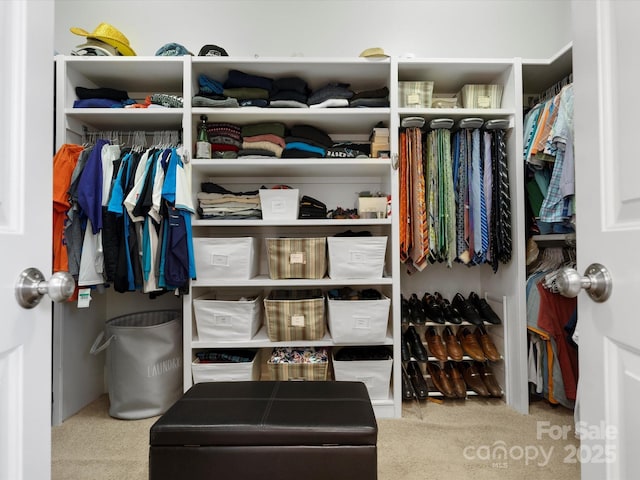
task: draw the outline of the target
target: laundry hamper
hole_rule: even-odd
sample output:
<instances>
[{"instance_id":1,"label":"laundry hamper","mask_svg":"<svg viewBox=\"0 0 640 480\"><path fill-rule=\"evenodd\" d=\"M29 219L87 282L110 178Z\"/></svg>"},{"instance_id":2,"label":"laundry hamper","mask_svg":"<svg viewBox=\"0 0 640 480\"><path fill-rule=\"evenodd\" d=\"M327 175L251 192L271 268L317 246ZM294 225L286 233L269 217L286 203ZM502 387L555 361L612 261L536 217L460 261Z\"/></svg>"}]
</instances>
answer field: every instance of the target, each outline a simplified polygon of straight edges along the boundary
<instances>
[{"instance_id":1,"label":"laundry hamper","mask_svg":"<svg viewBox=\"0 0 640 480\"><path fill-rule=\"evenodd\" d=\"M105 330L99 334L91 348L91 354L97 354L106 348L106 372L110 404L109 411L110 416L122 419L142 419L162 414L182 396L183 390L181 312L172 310L161 310L135 313L121 316L108 320L105 325ZM107 340L100 345L105 335Z\"/></svg>"}]
</instances>

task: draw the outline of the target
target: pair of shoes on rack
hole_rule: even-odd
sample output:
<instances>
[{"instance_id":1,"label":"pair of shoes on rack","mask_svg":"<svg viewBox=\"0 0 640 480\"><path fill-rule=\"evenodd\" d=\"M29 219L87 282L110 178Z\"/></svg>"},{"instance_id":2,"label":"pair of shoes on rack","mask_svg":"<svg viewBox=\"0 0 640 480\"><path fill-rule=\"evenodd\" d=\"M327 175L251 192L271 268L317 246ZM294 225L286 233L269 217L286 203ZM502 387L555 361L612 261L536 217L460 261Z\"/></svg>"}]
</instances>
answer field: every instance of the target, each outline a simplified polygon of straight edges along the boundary
<instances>
[{"instance_id":1,"label":"pair of shoes on rack","mask_svg":"<svg viewBox=\"0 0 640 480\"><path fill-rule=\"evenodd\" d=\"M458 338L450 326L446 326L442 329L442 333L439 333L439 329L435 327L428 327L425 332L425 337L427 344L428 351L437 359L443 362L449 359L457 362L463 360L464 350Z\"/></svg>"},{"instance_id":2,"label":"pair of shoes on rack","mask_svg":"<svg viewBox=\"0 0 640 480\"><path fill-rule=\"evenodd\" d=\"M486 358L491 361L498 361L502 358L495 344L483 326L477 326L474 333L481 348Z\"/></svg>"},{"instance_id":3,"label":"pair of shoes on rack","mask_svg":"<svg viewBox=\"0 0 640 480\"><path fill-rule=\"evenodd\" d=\"M499 398L503 395L502 390L488 364L481 362L475 361L473 362L462 362L460 365L463 377L467 385L477 394L484 397L492 397Z\"/></svg>"},{"instance_id":4,"label":"pair of shoes on rack","mask_svg":"<svg viewBox=\"0 0 640 480\"><path fill-rule=\"evenodd\" d=\"M452 305L457 308L462 315L465 320L470 323L476 325L483 325L483 318L477 308L460 293L456 293L452 301Z\"/></svg>"},{"instance_id":5,"label":"pair of shoes on rack","mask_svg":"<svg viewBox=\"0 0 640 480\"><path fill-rule=\"evenodd\" d=\"M411 360L406 365L406 374L411 385L416 398L423 400L428 397L428 387L420 366L417 361ZM403 399L405 396L405 392L403 392ZM402 374L405 374L404 369Z\"/></svg>"},{"instance_id":6,"label":"pair of shoes on rack","mask_svg":"<svg viewBox=\"0 0 640 480\"><path fill-rule=\"evenodd\" d=\"M461 324L464 319L462 314L457 307L452 304L449 300L445 298L438 292L431 293L425 292L422 298L422 302L426 313L427 319L435 323L442 324L448 323L455 324Z\"/></svg>"},{"instance_id":7,"label":"pair of shoes on rack","mask_svg":"<svg viewBox=\"0 0 640 480\"><path fill-rule=\"evenodd\" d=\"M474 306L481 316L483 320L491 324L501 324L501 319L491 307L488 303L487 300L477 295L475 292L471 292L468 297L468 301Z\"/></svg>"},{"instance_id":8,"label":"pair of shoes on rack","mask_svg":"<svg viewBox=\"0 0 640 480\"><path fill-rule=\"evenodd\" d=\"M482 362L486 360L497 361L502 358L495 344L483 326L476 326L474 333L468 326L461 326L458 330L457 337L465 354L474 360Z\"/></svg>"},{"instance_id":9,"label":"pair of shoes on rack","mask_svg":"<svg viewBox=\"0 0 640 480\"><path fill-rule=\"evenodd\" d=\"M435 388L447 398L456 399L461 399L466 398L466 386L462 374L452 361L446 361L443 368L437 362L427 362L427 371Z\"/></svg>"},{"instance_id":10,"label":"pair of shoes on rack","mask_svg":"<svg viewBox=\"0 0 640 480\"><path fill-rule=\"evenodd\" d=\"M426 362L428 359L428 354L417 331L413 325L410 325L405 331L402 335L402 343L406 344L408 348L408 353L416 360L422 362ZM406 349L404 353L407 353Z\"/></svg>"},{"instance_id":11,"label":"pair of shoes on rack","mask_svg":"<svg viewBox=\"0 0 640 480\"><path fill-rule=\"evenodd\" d=\"M456 307L452 305L450 301L442 296L439 292L434 292L434 297L440 308L443 314L445 322L456 324L461 324L464 319L462 314Z\"/></svg>"},{"instance_id":12,"label":"pair of shoes on rack","mask_svg":"<svg viewBox=\"0 0 640 480\"><path fill-rule=\"evenodd\" d=\"M407 325L411 324L416 325L423 325L426 321L426 316L422 302L420 300L415 293L412 293L408 299L401 294L401 318L402 324Z\"/></svg>"}]
</instances>

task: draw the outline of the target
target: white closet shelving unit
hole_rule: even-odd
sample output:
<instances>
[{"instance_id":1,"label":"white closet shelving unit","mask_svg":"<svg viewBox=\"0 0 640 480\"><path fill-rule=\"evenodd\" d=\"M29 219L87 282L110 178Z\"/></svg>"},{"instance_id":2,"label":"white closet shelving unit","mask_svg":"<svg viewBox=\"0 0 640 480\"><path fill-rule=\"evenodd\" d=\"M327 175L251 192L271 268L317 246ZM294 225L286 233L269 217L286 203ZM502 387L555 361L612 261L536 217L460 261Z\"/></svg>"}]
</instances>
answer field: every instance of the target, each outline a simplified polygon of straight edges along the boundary
<instances>
[{"instance_id":1,"label":"white closet shelving unit","mask_svg":"<svg viewBox=\"0 0 640 480\"><path fill-rule=\"evenodd\" d=\"M55 150L65 143L83 144L83 132L114 131L121 132L144 131L150 134L156 131L184 131L185 109L147 109L73 108L73 103L77 99L75 87L95 88L106 87L125 90L131 98L141 101L148 95L158 92L182 95L184 91L185 61L177 57L94 57L56 56L55 137ZM98 333L104 330L105 321L120 315L148 310L181 309L181 299L172 295L164 295L154 300L145 295L137 293L118 294L111 288L92 290L90 308L78 308L75 303L60 303L53 306L53 405L52 418L53 424L59 424L105 392L104 369L104 355L90 355L89 350Z\"/></svg>"},{"instance_id":2,"label":"white closet shelving unit","mask_svg":"<svg viewBox=\"0 0 640 480\"><path fill-rule=\"evenodd\" d=\"M273 342L268 339L265 324L249 342L202 341L198 338L192 300L209 290L220 291L237 287L262 291L265 295L274 288L320 288L324 291L345 286L357 289L374 288L393 299L399 296L394 254L396 246L393 232L395 216L386 219L294 220L289 221L245 220L193 220L194 237L223 236L227 237L250 236L259 238L261 264L259 276L246 281L192 282L190 295L184 299L185 357L185 389L191 385L190 363L199 348L258 348L264 356L275 346L320 346L333 347L346 345L335 342L328 331L322 339L314 341ZM334 159L330 158L310 159L241 159L192 160L193 191L197 192L202 181L211 180L233 191L255 190L261 186L284 184L300 189L300 195L308 195L326 204L328 209L355 208L359 191L386 192L395 196L396 174L389 159ZM351 229L389 237L384 275L382 279L338 281L326 277L318 280L273 280L269 278L264 239L270 237L327 237ZM231 69L274 79L294 76L304 79L312 91L332 82L348 83L355 92L390 87L391 77L390 61L372 62L361 59L245 58L221 57L217 58L195 57L191 61L191 94L197 93L197 78L201 74L223 82ZM229 122L240 126L264 122L280 122L288 127L305 124L314 126L328 133L334 141L367 141L375 125L382 122L389 127L390 108L332 108L328 109L272 108L214 108L192 107L190 114L191 129L194 134L201 115L206 115L209 122ZM392 387L387 400L372 400L378 417L399 417L401 410L400 398ZM385 345L393 346L396 326L390 319Z\"/></svg>"},{"instance_id":3,"label":"white closet shelving unit","mask_svg":"<svg viewBox=\"0 0 640 480\"><path fill-rule=\"evenodd\" d=\"M402 266L401 291L407 299L414 292L421 298L423 293L437 291L450 301L457 292L467 297L473 291L484 297L503 320L500 325L485 325L486 329L502 356L502 360L491 364L491 368L503 389L505 401L519 411L525 411L529 408L526 396L526 340L523 296L524 274L523 252L524 236L521 226L524 218L522 183L523 171L521 159L522 143L522 90L521 67L519 59L449 59L414 58L395 60L393 69L397 74L397 81L433 81L433 94L452 95L458 93L465 84L503 84L502 104L500 108L480 109L456 108L401 108L393 109L394 120L397 125L405 117L416 116L423 117L427 128L431 119L446 118L454 119L454 127L463 118L478 117L485 120L504 119L509 120L509 132L507 136L507 150L509 167L513 230L512 235L513 249L511 262L500 265L495 275L488 264L471 267L456 263L450 269L441 264L428 265L422 272L410 274ZM424 327L417 326L418 332L424 340ZM430 395L440 395L435 389L430 388ZM422 372L428 378L424 363L421 363ZM427 326L444 327L427 321ZM395 153L399 150L396 143L392 148ZM454 334L458 327L451 324Z\"/></svg>"},{"instance_id":4,"label":"white closet shelving unit","mask_svg":"<svg viewBox=\"0 0 640 480\"><path fill-rule=\"evenodd\" d=\"M56 144L81 143L83 130L181 130L187 150L193 150L200 115L207 115L209 122L223 121L243 125L269 121L281 122L289 126L306 123L323 129L336 141L367 141L374 125L382 121L391 131L391 159L279 159L191 160L194 199L202 181L211 180L232 190L245 190L285 183L327 204L327 208L355 208L359 191L383 191L392 195L392 216L385 219L268 221L264 220L203 220L194 215L193 226L194 237L217 237L330 236L349 229L388 236L384 278L354 281L316 280L270 280L267 272L266 255L262 255L260 275L252 280L216 282L193 281L181 302L184 318L184 389L192 384L191 364L198 350L213 348L255 348L267 353L273 346L338 346L328 334L319 341L270 342L263 327L253 339L245 342L203 341L198 338L192 300L208 291L229 289L320 288L324 291L337 287L376 288L392 300L387 336L383 344L393 348L394 363L388 399L373 401L377 417L401 417L400 293L438 291L450 299L457 292L468 294L471 290L485 296L503 319L502 325L487 327L504 358L493 367L505 393L505 401L519 411L527 412L524 230L522 147L522 68L519 59L396 59L370 60L355 58L118 57L92 58L57 56ZM407 116L422 116L428 121L439 116L458 120L465 117L506 118L510 123L508 150L512 198L513 254L511 262L501 266L495 275L488 265L469 268L456 264L452 270L435 263L419 274L407 275L398 259L398 173L395 168L400 121ZM231 69L272 78L295 76L305 79L312 90L331 82L346 82L356 91L389 87L391 107L351 109L241 108L214 108L192 107L191 99L197 91L199 73L223 82ZM464 84L502 83L505 87L501 109L430 109L398 108L398 81L432 80L435 93L457 93ZM70 344L88 348L113 311L140 310L141 295L134 293L107 298L100 310L86 311L94 319L91 328L72 332L64 325L79 312L72 304L56 310L54 321L58 324L59 362L54 368L65 371L71 361L84 361L81 355L65 360L62 353ZM76 86L126 89L131 98L141 100L151 93L171 93L184 98L183 109L72 109ZM79 373L76 378L99 375L99 382L77 402L87 404L100 394L101 371L96 363L90 371Z\"/></svg>"}]
</instances>

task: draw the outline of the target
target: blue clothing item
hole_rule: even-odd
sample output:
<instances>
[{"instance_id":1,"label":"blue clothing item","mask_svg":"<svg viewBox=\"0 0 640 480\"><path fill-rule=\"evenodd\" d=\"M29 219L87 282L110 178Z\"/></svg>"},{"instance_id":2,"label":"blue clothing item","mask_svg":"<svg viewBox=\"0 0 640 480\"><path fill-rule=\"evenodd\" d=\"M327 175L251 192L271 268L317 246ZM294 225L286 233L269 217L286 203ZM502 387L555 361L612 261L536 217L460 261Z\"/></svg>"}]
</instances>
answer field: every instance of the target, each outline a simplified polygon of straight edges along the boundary
<instances>
[{"instance_id":1,"label":"blue clothing item","mask_svg":"<svg viewBox=\"0 0 640 480\"><path fill-rule=\"evenodd\" d=\"M215 94L222 95L224 89L223 84L203 74L200 74L198 78L200 92L205 93Z\"/></svg>"},{"instance_id":2,"label":"blue clothing item","mask_svg":"<svg viewBox=\"0 0 640 480\"><path fill-rule=\"evenodd\" d=\"M78 187L78 203L82 211L91 221L93 234L97 234L102 228L102 189L103 183L102 179L103 175L101 153L103 146L109 144L107 140L98 139L88 158L79 180Z\"/></svg>"},{"instance_id":3,"label":"blue clothing item","mask_svg":"<svg viewBox=\"0 0 640 480\"><path fill-rule=\"evenodd\" d=\"M192 55L192 53L187 50L183 45L176 43L167 43L160 48L156 51L155 56L175 56Z\"/></svg>"},{"instance_id":4,"label":"blue clothing item","mask_svg":"<svg viewBox=\"0 0 640 480\"><path fill-rule=\"evenodd\" d=\"M273 79L267 77L250 74L237 70L232 69L228 73L227 80L223 83L224 88L240 88L244 87L255 88L261 88L270 91L273 83Z\"/></svg>"},{"instance_id":5,"label":"blue clothing item","mask_svg":"<svg viewBox=\"0 0 640 480\"><path fill-rule=\"evenodd\" d=\"M176 169L179 168L178 163L181 162L176 149L172 148L169 153L170 153L168 162L161 194L163 198L172 205L175 205L176 193Z\"/></svg>"},{"instance_id":6,"label":"blue clothing item","mask_svg":"<svg viewBox=\"0 0 640 480\"><path fill-rule=\"evenodd\" d=\"M108 211L114 213L121 215L123 214L124 191L123 187L127 182L127 172L129 167L129 163L132 153L130 152L125 154L122 160L113 185L110 198L107 207Z\"/></svg>"},{"instance_id":7,"label":"blue clothing item","mask_svg":"<svg viewBox=\"0 0 640 480\"><path fill-rule=\"evenodd\" d=\"M325 149L302 142L292 142L285 145L285 150L296 149L310 152L319 154L323 156L327 153Z\"/></svg>"},{"instance_id":8,"label":"blue clothing item","mask_svg":"<svg viewBox=\"0 0 640 480\"><path fill-rule=\"evenodd\" d=\"M88 99L74 100L73 108L123 108L125 104L121 101L117 100L101 98L92 98Z\"/></svg>"},{"instance_id":9,"label":"blue clothing item","mask_svg":"<svg viewBox=\"0 0 640 480\"><path fill-rule=\"evenodd\" d=\"M189 258L187 244L186 226L184 217L180 211L171 209L168 213L168 242L165 260L165 279L168 285L175 287L181 287L187 284L189 269Z\"/></svg>"},{"instance_id":10,"label":"blue clothing item","mask_svg":"<svg viewBox=\"0 0 640 480\"><path fill-rule=\"evenodd\" d=\"M168 218L164 220L163 237L160 268L159 286L168 289L183 288L187 283L189 278L195 279L195 263L193 259L193 252L191 230L190 213L175 209L169 209Z\"/></svg>"}]
</instances>

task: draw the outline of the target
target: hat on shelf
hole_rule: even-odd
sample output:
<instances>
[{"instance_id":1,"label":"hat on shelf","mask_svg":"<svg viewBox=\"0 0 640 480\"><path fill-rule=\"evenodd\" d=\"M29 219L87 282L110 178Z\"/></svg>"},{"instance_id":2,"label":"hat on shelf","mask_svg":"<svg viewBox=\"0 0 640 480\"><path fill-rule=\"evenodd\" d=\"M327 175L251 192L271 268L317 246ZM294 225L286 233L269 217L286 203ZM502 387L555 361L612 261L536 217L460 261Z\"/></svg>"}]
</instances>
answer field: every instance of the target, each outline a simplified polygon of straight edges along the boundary
<instances>
[{"instance_id":1,"label":"hat on shelf","mask_svg":"<svg viewBox=\"0 0 640 480\"><path fill-rule=\"evenodd\" d=\"M176 43L167 43L160 48L156 51L155 56L173 56L194 55L180 44Z\"/></svg>"},{"instance_id":2,"label":"hat on shelf","mask_svg":"<svg viewBox=\"0 0 640 480\"><path fill-rule=\"evenodd\" d=\"M229 56L225 49L216 45L204 45L200 50L198 56Z\"/></svg>"},{"instance_id":3,"label":"hat on shelf","mask_svg":"<svg viewBox=\"0 0 640 480\"><path fill-rule=\"evenodd\" d=\"M129 40L123 33L108 23L100 23L92 33L78 27L71 27L70 30L74 34L86 37L88 39L92 39L99 40L116 48L121 55L128 56L135 56L136 53L130 46Z\"/></svg>"},{"instance_id":4,"label":"hat on shelf","mask_svg":"<svg viewBox=\"0 0 640 480\"><path fill-rule=\"evenodd\" d=\"M119 56L121 55L116 48L102 41L94 39L87 39L87 42L81 45L76 46L70 53L71 55L80 56Z\"/></svg>"},{"instance_id":5,"label":"hat on shelf","mask_svg":"<svg viewBox=\"0 0 640 480\"><path fill-rule=\"evenodd\" d=\"M361 52L359 56L365 58L373 58L371 59L380 58L387 58L390 56L385 53L383 49L379 47L375 47L366 49L362 52Z\"/></svg>"}]
</instances>

